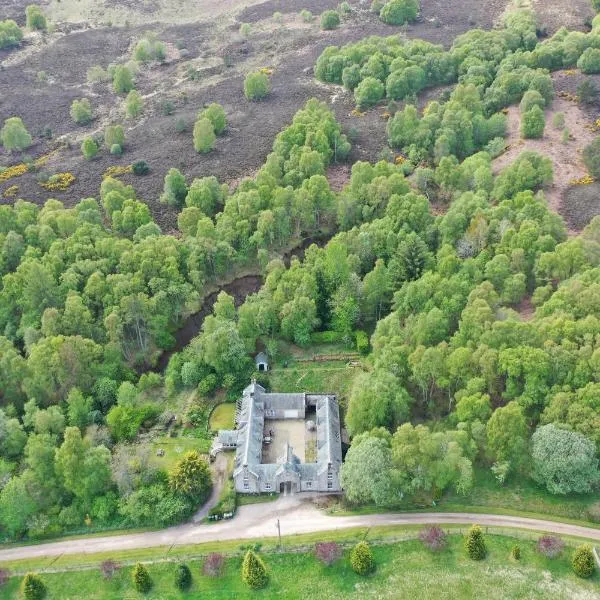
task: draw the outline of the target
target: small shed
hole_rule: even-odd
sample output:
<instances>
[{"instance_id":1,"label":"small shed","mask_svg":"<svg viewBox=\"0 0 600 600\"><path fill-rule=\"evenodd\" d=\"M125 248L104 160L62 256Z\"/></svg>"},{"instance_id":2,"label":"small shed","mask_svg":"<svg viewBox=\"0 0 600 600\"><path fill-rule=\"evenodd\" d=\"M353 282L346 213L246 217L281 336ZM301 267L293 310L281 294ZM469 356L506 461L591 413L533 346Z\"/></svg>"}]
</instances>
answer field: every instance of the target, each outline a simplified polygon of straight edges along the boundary
<instances>
[{"instance_id":1,"label":"small shed","mask_svg":"<svg viewBox=\"0 0 600 600\"><path fill-rule=\"evenodd\" d=\"M267 355L263 352L259 352L255 358L256 370L260 372L268 371L268 359Z\"/></svg>"}]
</instances>

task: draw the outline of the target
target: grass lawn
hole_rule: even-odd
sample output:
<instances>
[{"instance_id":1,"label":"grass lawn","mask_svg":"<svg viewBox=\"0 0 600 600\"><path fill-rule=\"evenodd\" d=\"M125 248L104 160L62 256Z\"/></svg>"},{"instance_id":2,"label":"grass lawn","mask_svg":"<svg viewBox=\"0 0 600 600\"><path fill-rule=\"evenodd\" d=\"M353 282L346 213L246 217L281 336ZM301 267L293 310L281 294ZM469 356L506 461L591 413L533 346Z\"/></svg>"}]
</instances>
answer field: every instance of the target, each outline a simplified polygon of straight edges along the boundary
<instances>
[{"instance_id":1,"label":"grass lawn","mask_svg":"<svg viewBox=\"0 0 600 600\"><path fill-rule=\"evenodd\" d=\"M209 424L210 429L215 432L221 429L234 429L235 403L221 403L216 406L210 415Z\"/></svg>"},{"instance_id":2,"label":"grass lawn","mask_svg":"<svg viewBox=\"0 0 600 600\"><path fill-rule=\"evenodd\" d=\"M177 461L182 458L185 453L194 450L204 454L209 451L211 442L207 440L190 437L174 437L174 438L163 436L153 440L151 444L152 451L151 462L159 468L168 470L172 468ZM160 449L164 450L164 456L157 456L156 452Z\"/></svg>"},{"instance_id":3,"label":"grass lawn","mask_svg":"<svg viewBox=\"0 0 600 600\"><path fill-rule=\"evenodd\" d=\"M476 563L464 556L462 537L454 535L445 550L434 554L425 549L419 541L413 540L373 547L377 569L371 577L362 578L352 572L347 561L348 553L331 567L325 567L316 561L310 549L303 553L268 554L264 556L270 572L270 583L266 589L251 593L240 580L241 555L227 558L223 574L218 579L201 575L202 560L188 560L194 579L192 589L186 594L176 591L173 582L175 562L158 563L147 566L155 584L152 592L143 597L132 589L130 567L121 569L109 582L103 579L99 570L49 574L41 575L48 586L48 600L162 599L209 598L213 599L264 598L307 599L386 598L420 600L484 598L488 600L520 598L585 599L597 598L598 574L590 581L578 579L571 571L569 561L571 550L567 549L562 557L550 561L537 553L532 542L520 541L510 537L487 536L489 554L486 560ZM20 578L14 577L1 592L3 599L18 599ZM510 548L518 542L523 556L518 563L509 558Z\"/></svg>"}]
</instances>

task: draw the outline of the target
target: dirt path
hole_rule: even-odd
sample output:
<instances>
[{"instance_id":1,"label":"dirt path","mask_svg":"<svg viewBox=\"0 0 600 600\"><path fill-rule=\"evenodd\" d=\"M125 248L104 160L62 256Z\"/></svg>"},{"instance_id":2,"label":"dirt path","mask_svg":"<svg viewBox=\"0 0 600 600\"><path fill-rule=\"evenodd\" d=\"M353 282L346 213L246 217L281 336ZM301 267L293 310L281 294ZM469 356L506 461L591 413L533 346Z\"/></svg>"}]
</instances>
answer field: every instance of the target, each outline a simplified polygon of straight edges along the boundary
<instances>
[{"instance_id":1,"label":"dirt path","mask_svg":"<svg viewBox=\"0 0 600 600\"><path fill-rule=\"evenodd\" d=\"M211 465L211 469L213 484L211 495L203 506L196 512L192 518L192 523L201 523L208 515L210 510L217 504L225 483L227 475L227 463L228 465L227 455L223 453L218 453L215 460Z\"/></svg>"},{"instance_id":2,"label":"dirt path","mask_svg":"<svg viewBox=\"0 0 600 600\"><path fill-rule=\"evenodd\" d=\"M158 531L114 536L94 537L61 541L37 545L8 547L0 550L0 562L41 557L53 557L72 554L88 554L163 546L192 544L215 541L272 537L276 535L276 520L280 519L282 536L288 535L360 527L426 524L448 524L465 525L476 523L485 526L515 528L546 532L600 541L600 529L544 520L502 515L465 513L391 513L338 517L329 515L316 508L310 497L302 498L296 496L280 498L275 502L241 506L235 519L214 524L201 524L190 523Z\"/></svg>"}]
</instances>

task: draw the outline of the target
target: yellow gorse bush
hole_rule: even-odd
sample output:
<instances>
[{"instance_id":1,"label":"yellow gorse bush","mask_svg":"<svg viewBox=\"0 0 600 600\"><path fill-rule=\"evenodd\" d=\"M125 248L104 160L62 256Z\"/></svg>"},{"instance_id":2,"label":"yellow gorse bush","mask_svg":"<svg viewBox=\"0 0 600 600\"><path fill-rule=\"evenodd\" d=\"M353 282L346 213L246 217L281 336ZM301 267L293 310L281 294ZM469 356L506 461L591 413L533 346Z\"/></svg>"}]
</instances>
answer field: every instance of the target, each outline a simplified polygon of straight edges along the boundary
<instances>
[{"instance_id":1,"label":"yellow gorse bush","mask_svg":"<svg viewBox=\"0 0 600 600\"><path fill-rule=\"evenodd\" d=\"M121 166L115 165L108 168L103 174L103 178L110 177L116 177L131 173L133 172L133 165Z\"/></svg>"},{"instance_id":2,"label":"yellow gorse bush","mask_svg":"<svg viewBox=\"0 0 600 600\"><path fill-rule=\"evenodd\" d=\"M574 179L570 180L570 184L575 186L580 185L588 185L594 183L594 178L590 175L588 174L578 179Z\"/></svg>"},{"instance_id":3,"label":"yellow gorse bush","mask_svg":"<svg viewBox=\"0 0 600 600\"><path fill-rule=\"evenodd\" d=\"M9 187L2 194L3 198L12 198L16 196L18 192L19 187L17 185L13 185Z\"/></svg>"},{"instance_id":4,"label":"yellow gorse bush","mask_svg":"<svg viewBox=\"0 0 600 600\"><path fill-rule=\"evenodd\" d=\"M58 173L53 175L45 182L40 183L41 187L49 191L64 191L75 181L75 177L72 173L68 172Z\"/></svg>"}]
</instances>

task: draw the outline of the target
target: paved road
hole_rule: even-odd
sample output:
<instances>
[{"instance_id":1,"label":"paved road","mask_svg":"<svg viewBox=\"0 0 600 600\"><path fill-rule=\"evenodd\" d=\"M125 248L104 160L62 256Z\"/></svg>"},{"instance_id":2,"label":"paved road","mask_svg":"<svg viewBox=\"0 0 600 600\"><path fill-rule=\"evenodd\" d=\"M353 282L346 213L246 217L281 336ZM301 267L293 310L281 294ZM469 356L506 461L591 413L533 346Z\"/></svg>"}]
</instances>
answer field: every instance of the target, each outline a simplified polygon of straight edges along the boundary
<instances>
[{"instance_id":1,"label":"paved road","mask_svg":"<svg viewBox=\"0 0 600 600\"><path fill-rule=\"evenodd\" d=\"M276 519L280 518L282 535L286 535L360 527L417 524L464 524L478 523L484 526L509 527L542 531L558 534L600 540L600 529L543 520L501 515L464 513L389 513L338 517L329 515L316 508L310 499L293 496L281 498L273 502L242 506L234 519L213 524L190 523L158 531L112 536L95 537L67 540L30 546L0 548L0 562L37 557L53 557L65 554L86 554L162 546L178 545L236 539L272 537L276 535Z\"/></svg>"}]
</instances>

